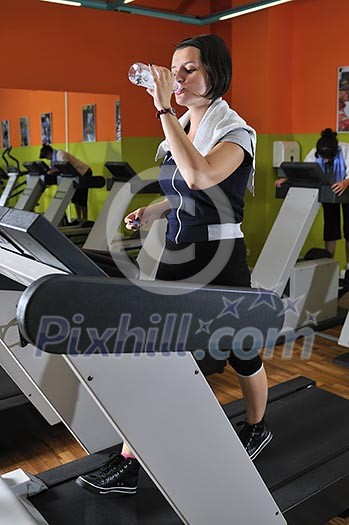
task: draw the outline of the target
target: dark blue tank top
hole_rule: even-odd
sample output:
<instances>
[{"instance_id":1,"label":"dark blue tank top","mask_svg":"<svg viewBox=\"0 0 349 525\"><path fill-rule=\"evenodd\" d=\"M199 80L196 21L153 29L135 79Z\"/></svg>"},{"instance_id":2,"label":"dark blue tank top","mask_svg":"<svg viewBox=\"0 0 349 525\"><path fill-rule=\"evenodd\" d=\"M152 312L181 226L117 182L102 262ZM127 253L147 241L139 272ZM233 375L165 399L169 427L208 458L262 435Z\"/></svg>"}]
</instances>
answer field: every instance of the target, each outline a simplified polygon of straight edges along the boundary
<instances>
[{"instance_id":1,"label":"dark blue tank top","mask_svg":"<svg viewBox=\"0 0 349 525\"><path fill-rule=\"evenodd\" d=\"M247 184L252 168L252 158L246 151L244 160L237 170L217 185L204 190L194 190L189 188L179 171L169 151L161 167L159 181L161 188L170 203L170 210L167 216L168 221L167 238L176 243L208 241L208 225L214 225L234 223L241 223L243 218L244 200Z\"/></svg>"}]
</instances>

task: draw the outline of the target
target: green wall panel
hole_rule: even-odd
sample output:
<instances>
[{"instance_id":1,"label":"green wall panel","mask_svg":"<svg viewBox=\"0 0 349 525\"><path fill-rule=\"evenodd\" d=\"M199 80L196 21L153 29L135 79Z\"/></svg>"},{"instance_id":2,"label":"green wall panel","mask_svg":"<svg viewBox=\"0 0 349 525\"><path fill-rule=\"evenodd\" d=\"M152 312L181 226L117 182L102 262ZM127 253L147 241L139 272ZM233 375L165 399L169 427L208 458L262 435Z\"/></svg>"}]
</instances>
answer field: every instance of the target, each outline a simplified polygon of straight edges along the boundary
<instances>
[{"instance_id":1,"label":"green wall panel","mask_svg":"<svg viewBox=\"0 0 349 525\"><path fill-rule=\"evenodd\" d=\"M320 134L258 135L256 154L255 197L247 193L243 229L249 253L248 262L252 267L255 263L281 206L282 201L274 197L275 189L274 184L277 177L276 169L272 167L273 142L295 140L300 144L301 161L315 144ZM68 145L72 154L91 165L95 175L111 176L104 166L105 161L127 161L141 178L156 178L158 173L158 163L154 162L155 151L162 137L140 138L126 138L119 142L78 143ZM302 249L302 254L312 247L316 246L323 247L322 233L323 223L321 208ZM103 189L90 190L89 203L89 219L95 220L107 197L107 190ZM39 147L29 147L27 148L14 148L12 153L21 162L39 159ZM130 204L129 212L148 203L155 196L136 196ZM49 188L41 199L36 211L45 211L55 188ZM345 262L345 255L344 242L338 242L336 257L344 268ZM339 135L339 141L349 142L349 133ZM65 149L65 144L53 144L56 149ZM75 211L71 206L71 217L75 218Z\"/></svg>"}]
</instances>

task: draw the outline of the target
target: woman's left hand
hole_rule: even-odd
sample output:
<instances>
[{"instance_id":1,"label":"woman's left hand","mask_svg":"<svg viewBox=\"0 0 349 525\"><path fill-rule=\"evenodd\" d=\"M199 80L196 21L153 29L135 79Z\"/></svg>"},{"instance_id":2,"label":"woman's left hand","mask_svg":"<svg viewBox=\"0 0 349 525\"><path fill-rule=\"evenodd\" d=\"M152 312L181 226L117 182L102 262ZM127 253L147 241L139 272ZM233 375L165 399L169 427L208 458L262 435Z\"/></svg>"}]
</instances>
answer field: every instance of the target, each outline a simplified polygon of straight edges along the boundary
<instances>
[{"instance_id":1,"label":"woman's left hand","mask_svg":"<svg viewBox=\"0 0 349 525\"><path fill-rule=\"evenodd\" d=\"M336 193L339 196L341 196L348 187L349 185L349 179L344 179L344 180L334 183L331 187L331 188L335 194Z\"/></svg>"},{"instance_id":2,"label":"woman's left hand","mask_svg":"<svg viewBox=\"0 0 349 525\"><path fill-rule=\"evenodd\" d=\"M174 81L174 77L171 71L164 67L149 64L150 70L152 74L154 81L155 86L154 89L147 89L148 93L153 96L155 106L157 110L166 109L171 107L171 100L173 89Z\"/></svg>"}]
</instances>

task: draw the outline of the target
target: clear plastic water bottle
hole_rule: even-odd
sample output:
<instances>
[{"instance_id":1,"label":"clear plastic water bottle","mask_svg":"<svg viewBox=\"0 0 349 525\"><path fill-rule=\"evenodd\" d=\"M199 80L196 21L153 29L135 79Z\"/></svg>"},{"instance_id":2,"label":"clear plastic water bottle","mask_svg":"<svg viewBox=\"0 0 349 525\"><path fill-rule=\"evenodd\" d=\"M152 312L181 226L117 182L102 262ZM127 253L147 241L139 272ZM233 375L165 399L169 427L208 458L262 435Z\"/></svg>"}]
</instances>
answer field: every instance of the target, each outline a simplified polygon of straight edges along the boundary
<instances>
[{"instance_id":1,"label":"clear plastic water bottle","mask_svg":"<svg viewBox=\"0 0 349 525\"><path fill-rule=\"evenodd\" d=\"M136 85L146 88L153 89L154 87L154 83L152 75L149 68L146 64L140 63L134 63L130 68L128 73L128 77L131 82ZM174 81L173 92L177 91L180 88L180 84L176 81Z\"/></svg>"}]
</instances>

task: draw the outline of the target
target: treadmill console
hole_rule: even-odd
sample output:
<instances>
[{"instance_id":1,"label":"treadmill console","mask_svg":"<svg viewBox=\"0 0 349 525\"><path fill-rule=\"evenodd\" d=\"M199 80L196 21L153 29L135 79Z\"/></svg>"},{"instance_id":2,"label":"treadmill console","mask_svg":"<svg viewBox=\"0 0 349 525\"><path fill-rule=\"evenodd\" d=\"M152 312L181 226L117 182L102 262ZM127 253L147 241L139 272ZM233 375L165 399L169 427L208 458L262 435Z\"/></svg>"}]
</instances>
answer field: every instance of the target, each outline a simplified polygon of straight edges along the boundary
<instances>
[{"instance_id":1,"label":"treadmill console","mask_svg":"<svg viewBox=\"0 0 349 525\"><path fill-rule=\"evenodd\" d=\"M110 161L105 163L105 166L109 171L112 175L114 181L122 182L126 182L130 179L136 175L136 173L133 169L127 162L115 161Z\"/></svg>"},{"instance_id":2,"label":"treadmill console","mask_svg":"<svg viewBox=\"0 0 349 525\"><path fill-rule=\"evenodd\" d=\"M289 184L293 186L310 187L318 187L321 185L329 185L329 181L327 175L323 171L317 162L282 162L280 167Z\"/></svg>"},{"instance_id":3,"label":"treadmill console","mask_svg":"<svg viewBox=\"0 0 349 525\"><path fill-rule=\"evenodd\" d=\"M55 268L75 274L99 276L107 275L89 258L43 216L36 213L2 207L0 207L0 248L19 253L24 256Z\"/></svg>"},{"instance_id":4,"label":"treadmill console","mask_svg":"<svg viewBox=\"0 0 349 525\"><path fill-rule=\"evenodd\" d=\"M60 175L68 177L81 177L81 174L73 167L71 163L63 161L56 161L54 164L54 168L58 169L60 173Z\"/></svg>"},{"instance_id":5,"label":"treadmill console","mask_svg":"<svg viewBox=\"0 0 349 525\"><path fill-rule=\"evenodd\" d=\"M30 175L36 175L40 176L41 175L45 175L50 169L50 168L45 162L41 161L35 161L33 162L23 162L23 165L27 170Z\"/></svg>"}]
</instances>

